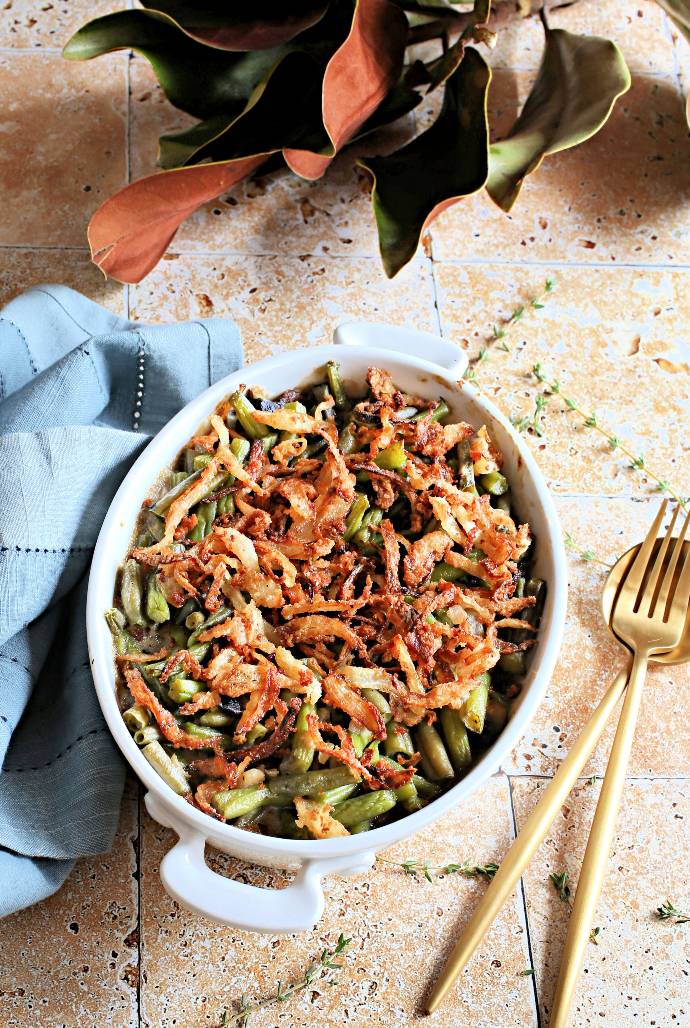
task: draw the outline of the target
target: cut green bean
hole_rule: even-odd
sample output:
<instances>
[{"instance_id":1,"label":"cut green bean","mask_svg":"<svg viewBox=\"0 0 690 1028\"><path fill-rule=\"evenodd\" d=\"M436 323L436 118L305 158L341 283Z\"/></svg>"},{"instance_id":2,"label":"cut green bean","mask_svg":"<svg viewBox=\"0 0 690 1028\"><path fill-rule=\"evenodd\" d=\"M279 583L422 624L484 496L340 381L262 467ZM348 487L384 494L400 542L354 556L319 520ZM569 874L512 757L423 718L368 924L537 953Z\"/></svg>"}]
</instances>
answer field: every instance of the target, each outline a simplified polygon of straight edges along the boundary
<instances>
[{"instance_id":1,"label":"cut green bean","mask_svg":"<svg viewBox=\"0 0 690 1028\"><path fill-rule=\"evenodd\" d=\"M326 365L326 371L329 388L335 402L337 408L344 409L348 406L348 398L342 380L339 363L335 361L328 361Z\"/></svg>"},{"instance_id":2,"label":"cut green bean","mask_svg":"<svg viewBox=\"0 0 690 1028\"><path fill-rule=\"evenodd\" d=\"M398 441L395 441L380 451L376 457L375 462L377 466L383 469L392 471L403 469L407 461L407 455L403 443Z\"/></svg>"},{"instance_id":3,"label":"cut green bean","mask_svg":"<svg viewBox=\"0 0 690 1028\"><path fill-rule=\"evenodd\" d=\"M365 749L371 741L373 737L373 733L364 727L359 730L350 732L355 752L358 757L361 757Z\"/></svg>"},{"instance_id":4,"label":"cut green bean","mask_svg":"<svg viewBox=\"0 0 690 1028\"><path fill-rule=\"evenodd\" d=\"M283 796L293 797L298 795L305 796L311 796L339 786L352 784L353 776L349 769L341 766L335 769L322 769L310 771L301 774L279 775L269 780L268 785L269 792L274 801L276 797Z\"/></svg>"},{"instance_id":5,"label":"cut green bean","mask_svg":"<svg viewBox=\"0 0 690 1028\"><path fill-rule=\"evenodd\" d=\"M333 811L333 817L346 827L351 827L363 821L370 820L387 812L393 808L397 802L394 792L390 790L376 790L344 801L336 805Z\"/></svg>"},{"instance_id":6,"label":"cut green bean","mask_svg":"<svg viewBox=\"0 0 690 1028\"><path fill-rule=\"evenodd\" d=\"M147 584L146 601L146 613L148 618L155 623L164 623L170 619L170 609L166 598L161 589L157 573L153 572L149 576Z\"/></svg>"},{"instance_id":7,"label":"cut green bean","mask_svg":"<svg viewBox=\"0 0 690 1028\"><path fill-rule=\"evenodd\" d=\"M112 608L105 613L105 618L112 635L115 651L119 656L135 652L139 649L137 642L124 627L125 621L123 614L115 608Z\"/></svg>"},{"instance_id":8,"label":"cut green bean","mask_svg":"<svg viewBox=\"0 0 690 1028\"><path fill-rule=\"evenodd\" d=\"M149 711L140 705L134 704L122 713L123 718L129 729L133 732L139 729L145 728L150 724L151 718Z\"/></svg>"},{"instance_id":9,"label":"cut green bean","mask_svg":"<svg viewBox=\"0 0 690 1028\"><path fill-rule=\"evenodd\" d=\"M229 618L233 615L233 610L223 604L215 613L211 615L200 625L193 631L188 641L188 647L192 646L197 642L198 638L204 631L221 623Z\"/></svg>"},{"instance_id":10,"label":"cut green bean","mask_svg":"<svg viewBox=\"0 0 690 1028\"><path fill-rule=\"evenodd\" d=\"M355 792L358 787L357 783L353 782L352 784L340 786L315 794L314 798L317 802L326 803L332 807L348 798Z\"/></svg>"},{"instance_id":11,"label":"cut green bean","mask_svg":"<svg viewBox=\"0 0 690 1028\"><path fill-rule=\"evenodd\" d=\"M407 728L393 721L389 721L387 728L387 734L384 744L384 750L387 756L393 757L397 754L402 754L406 756L412 756L415 752L415 750L412 738Z\"/></svg>"},{"instance_id":12,"label":"cut green bean","mask_svg":"<svg viewBox=\"0 0 690 1028\"><path fill-rule=\"evenodd\" d=\"M235 718L219 708L213 708L205 712L199 717L199 724L209 727L220 729L227 728L233 724Z\"/></svg>"},{"instance_id":13,"label":"cut green bean","mask_svg":"<svg viewBox=\"0 0 690 1028\"><path fill-rule=\"evenodd\" d=\"M489 690L490 677L487 673L480 677L478 685L472 690L463 704L460 713L465 726L479 735L483 730Z\"/></svg>"},{"instance_id":14,"label":"cut green bean","mask_svg":"<svg viewBox=\"0 0 690 1028\"><path fill-rule=\"evenodd\" d=\"M143 595L140 566L135 560L129 559L124 562L122 569L120 587L120 597L124 614L129 624L135 626L144 626L146 622L143 610Z\"/></svg>"},{"instance_id":15,"label":"cut green bean","mask_svg":"<svg viewBox=\"0 0 690 1028\"><path fill-rule=\"evenodd\" d=\"M353 835L361 834L370 830L372 826L371 820L365 820L353 825L350 829L350 834Z\"/></svg>"},{"instance_id":16,"label":"cut green bean","mask_svg":"<svg viewBox=\"0 0 690 1028\"><path fill-rule=\"evenodd\" d=\"M184 795L190 791L190 786L183 765L173 756L169 756L158 741L153 741L142 747L142 753L163 780L179 795Z\"/></svg>"},{"instance_id":17,"label":"cut green bean","mask_svg":"<svg viewBox=\"0 0 690 1028\"><path fill-rule=\"evenodd\" d=\"M211 803L224 819L228 820L245 815L261 806L262 802L268 797L268 789L264 786L255 786L247 788L240 788L220 791L212 797Z\"/></svg>"},{"instance_id":18,"label":"cut green bean","mask_svg":"<svg viewBox=\"0 0 690 1028\"><path fill-rule=\"evenodd\" d=\"M306 773L311 767L315 754L315 748L311 737L308 731L307 717L314 713L314 705L304 702L300 708L295 724L295 729L291 743L291 753L281 764L281 771L292 774Z\"/></svg>"},{"instance_id":19,"label":"cut green bean","mask_svg":"<svg viewBox=\"0 0 690 1028\"><path fill-rule=\"evenodd\" d=\"M515 652L502 654L498 662L499 669L509 676L514 677L522 677L526 672L526 661L524 651L517 651Z\"/></svg>"},{"instance_id":20,"label":"cut green bean","mask_svg":"<svg viewBox=\"0 0 690 1028\"><path fill-rule=\"evenodd\" d=\"M411 781L393 790L395 797L398 802L408 802L415 799L417 796L417 791L414 783Z\"/></svg>"},{"instance_id":21,"label":"cut green bean","mask_svg":"<svg viewBox=\"0 0 690 1028\"><path fill-rule=\"evenodd\" d=\"M351 421L342 429L339 435L338 445L340 450L347 455L356 452L358 448L357 428Z\"/></svg>"},{"instance_id":22,"label":"cut green bean","mask_svg":"<svg viewBox=\"0 0 690 1028\"><path fill-rule=\"evenodd\" d=\"M411 780L415 786L419 795L427 799L431 799L435 798L440 794L441 790L440 786L430 781L426 778L416 773Z\"/></svg>"},{"instance_id":23,"label":"cut green bean","mask_svg":"<svg viewBox=\"0 0 690 1028\"><path fill-rule=\"evenodd\" d=\"M361 526L362 521L364 514L369 506L369 502L366 496L360 493L355 493L355 497L351 508L346 519L344 537L345 541L350 541Z\"/></svg>"},{"instance_id":24,"label":"cut green bean","mask_svg":"<svg viewBox=\"0 0 690 1028\"><path fill-rule=\"evenodd\" d=\"M279 433L274 432L265 436L260 440L265 453L269 453L278 442L279 438Z\"/></svg>"},{"instance_id":25,"label":"cut green bean","mask_svg":"<svg viewBox=\"0 0 690 1028\"><path fill-rule=\"evenodd\" d=\"M135 742L138 746L143 747L154 741L160 740L162 737L160 732L155 725L149 725L138 729L134 732L133 737Z\"/></svg>"},{"instance_id":26,"label":"cut green bean","mask_svg":"<svg viewBox=\"0 0 690 1028\"><path fill-rule=\"evenodd\" d=\"M261 439L271 434L271 429L257 421L254 416L256 412L256 409L246 396L239 390L232 394L230 401L235 411L239 422L247 436L251 439Z\"/></svg>"},{"instance_id":27,"label":"cut green bean","mask_svg":"<svg viewBox=\"0 0 690 1028\"><path fill-rule=\"evenodd\" d=\"M391 708L389 703L384 694L378 690L373 688L367 688L362 690L363 697L375 706L386 720L391 717Z\"/></svg>"},{"instance_id":28,"label":"cut green bean","mask_svg":"<svg viewBox=\"0 0 690 1028\"><path fill-rule=\"evenodd\" d=\"M473 762L467 730L460 711L447 707L441 709L440 718L447 750L454 768L456 772L461 773Z\"/></svg>"},{"instance_id":29,"label":"cut green bean","mask_svg":"<svg viewBox=\"0 0 690 1028\"><path fill-rule=\"evenodd\" d=\"M438 781L453 777L453 768L440 735L432 725L423 722L416 728L416 743L428 770L429 775L433 780Z\"/></svg>"},{"instance_id":30,"label":"cut green bean","mask_svg":"<svg viewBox=\"0 0 690 1028\"><path fill-rule=\"evenodd\" d=\"M494 496L503 496L508 490L508 483L506 478L499 471L493 471L480 476L478 480L484 491Z\"/></svg>"},{"instance_id":31,"label":"cut green bean","mask_svg":"<svg viewBox=\"0 0 690 1028\"><path fill-rule=\"evenodd\" d=\"M179 705L190 701L197 692L201 691L205 688L202 683L176 675L170 682L168 688L169 697L175 703Z\"/></svg>"},{"instance_id":32,"label":"cut green bean","mask_svg":"<svg viewBox=\"0 0 690 1028\"><path fill-rule=\"evenodd\" d=\"M447 581L452 582L460 581L467 578L466 573L462 570L442 561L435 566L431 574L431 582Z\"/></svg>"},{"instance_id":33,"label":"cut green bean","mask_svg":"<svg viewBox=\"0 0 690 1028\"><path fill-rule=\"evenodd\" d=\"M153 513L160 516L164 516L173 501L183 494L189 487L201 477L201 469L188 475L163 494L150 509Z\"/></svg>"},{"instance_id":34,"label":"cut green bean","mask_svg":"<svg viewBox=\"0 0 690 1028\"><path fill-rule=\"evenodd\" d=\"M421 410L408 419L415 422L430 416L432 421L439 421L450 413L450 409L445 400L441 398L437 401L436 405L433 409L428 407Z\"/></svg>"},{"instance_id":35,"label":"cut green bean","mask_svg":"<svg viewBox=\"0 0 690 1028\"><path fill-rule=\"evenodd\" d=\"M499 734L505 726L507 718L508 710L506 704L503 700L494 690L490 690L487 705L483 729L486 737L493 738Z\"/></svg>"}]
</instances>

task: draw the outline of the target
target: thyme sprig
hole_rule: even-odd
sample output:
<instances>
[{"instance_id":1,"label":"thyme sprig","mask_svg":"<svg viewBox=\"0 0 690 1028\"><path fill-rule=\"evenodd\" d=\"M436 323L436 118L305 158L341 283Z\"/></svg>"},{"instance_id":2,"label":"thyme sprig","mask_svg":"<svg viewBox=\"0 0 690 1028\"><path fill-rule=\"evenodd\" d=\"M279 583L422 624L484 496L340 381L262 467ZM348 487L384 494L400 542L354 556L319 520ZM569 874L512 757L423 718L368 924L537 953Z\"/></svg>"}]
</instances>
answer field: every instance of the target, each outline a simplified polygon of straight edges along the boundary
<instances>
[{"instance_id":1,"label":"thyme sprig","mask_svg":"<svg viewBox=\"0 0 690 1028\"><path fill-rule=\"evenodd\" d=\"M686 511L690 505L690 497L683 497L664 479L649 466L644 455L635 453L629 445L606 426L600 422L595 412L587 412L577 400L563 393L561 385L558 380L547 375L539 361L532 368L532 375L547 388L541 395L544 399L544 405L549 398L560 396L567 410L580 418L584 426L600 434L606 441L612 451L618 451L628 459L628 469L643 473L656 484L657 491L670 496Z\"/></svg>"},{"instance_id":2,"label":"thyme sprig","mask_svg":"<svg viewBox=\"0 0 690 1028\"><path fill-rule=\"evenodd\" d=\"M297 993L308 988L316 983L331 986L335 985L334 977L344 966L343 962L334 959L345 952L352 940L340 935L333 949L325 948L318 959L308 966L301 979L287 986L278 981L275 994L263 999L250 1001L242 994L236 1012L223 1011L218 1028L226 1028L230 1026L247 1027L251 1014L286 1001Z\"/></svg>"},{"instance_id":3,"label":"thyme sprig","mask_svg":"<svg viewBox=\"0 0 690 1028\"><path fill-rule=\"evenodd\" d=\"M569 532L564 532L564 539L566 547L579 555L580 559L584 562L589 563L596 563L608 569L614 566L598 557L592 549L580 547L575 541Z\"/></svg>"},{"instance_id":4,"label":"thyme sprig","mask_svg":"<svg viewBox=\"0 0 690 1028\"><path fill-rule=\"evenodd\" d=\"M427 861L423 862L415 858L410 858L400 863L377 855L377 861L401 868L407 875L417 878L422 878L433 884L432 871L436 877L458 873L467 878L484 877L491 880L498 870L499 865L490 862L484 865L473 865L466 861L461 864L451 863L444 865L431 865Z\"/></svg>"},{"instance_id":5,"label":"thyme sprig","mask_svg":"<svg viewBox=\"0 0 690 1028\"><path fill-rule=\"evenodd\" d=\"M555 284L553 279L547 278L541 291L527 300L524 304L517 305L508 317L498 324L493 324L491 332L485 344L479 351L477 355L469 361L464 377L471 381L476 380L477 376L475 368L479 364L488 360L490 355L490 348L496 346L503 351L512 352L508 341L511 333L527 312L531 310L537 311L543 309L545 305L544 301L553 290Z\"/></svg>"},{"instance_id":6,"label":"thyme sprig","mask_svg":"<svg viewBox=\"0 0 690 1028\"><path fill-rule=\"evenodd\" d=\"M569 875L567 871L560 873L553 872L549 875L549 879L562 901L567 903L570 899L571 893L570 887L568 883L569 879Z\"/></svg>"},{"instance_id":7,"label":"thyme sprig","mask_svg":"<svg viewBox=\"0 0 690 1028\"><path fill-rule=\"evenodd\" d=\"M659 920L670 921L674 924L681 924L690 923L690 914L682 911L676 908L671 901L668 900L656 909L655 915Z\"/></svg>"}]
</instances>

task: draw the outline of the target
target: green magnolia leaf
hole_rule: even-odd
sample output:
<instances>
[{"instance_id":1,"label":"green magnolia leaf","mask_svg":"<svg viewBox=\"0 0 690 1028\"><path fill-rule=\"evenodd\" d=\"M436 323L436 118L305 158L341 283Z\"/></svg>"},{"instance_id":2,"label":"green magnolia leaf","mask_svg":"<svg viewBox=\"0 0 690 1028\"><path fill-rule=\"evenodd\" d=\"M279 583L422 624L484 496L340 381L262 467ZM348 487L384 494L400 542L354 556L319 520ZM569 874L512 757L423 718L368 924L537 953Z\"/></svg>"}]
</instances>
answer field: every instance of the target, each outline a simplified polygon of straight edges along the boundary
<instances>
[{"instance_id":1,"label":"green magnolia leaf","mask_svg":"<svg viewBox=\"0 0 690 1028\"><path fill-rule=\"evenodd\" d=\"M114 13L95 20L82 27L66 44L62 54L70 60L85 60L116 50L133 49L149 60L165 94L175 106L199 118L208 118L222 112L227 122L243 109L255 87L287 51L280 47L255 53L230 53L212 49L194 41L165 16L142 10L128 10Z\"/></svg>"},{"instance_id":2,"label":"green magnolia leaf","mask_svg":"<svg viewBox=\"0 0 690 1028\"><path fill-rule=\"evenodd\" d=\"M214 162L225 161L310 142L327 143L327 138L321 124L321 83L316 62L307 53L295 52L286 55L256 88L242 112L228 123L228 118L216 117L175 135L160 137L161 164L170 167L192 162L196 164L210 159Z\"/></svg>"},{"instance_id":3,"label":"green magnolia leaf","mask_svg":"<svg viewBox=\"0 0 690 1028\"><path fill-rule=\"evenodd\" d=\"M506 138L490 146L490 168L487 189L493 200L505 211L509 211L517 198L525 176L537 168L545 156L574 146L588 139L598 131L609 117L615 100L629 89L631 80L629 71L620 50L614 43L601 37L576 35L560 29L546 29L545 49L537 78L520 115Z\"/></svg>"},{"instance_id":4,"label":"green magnolia leaf","mask_svg":"<svg viewBox=\"0 0 690 1028\"><path fill-rule=\"evenodd\" d=\"M223 0L143 0L141 6L166 15L191 37L208 46L230 51L251 51L271 48L290 40L319 21L329 6L328 0L300 0L289 5L282 0L253 0L245 6L236 2L230 5Z\"/></svg>"},{"instance_id":5,"label":"green magnolia leaf","mask_svg":"<svg viewBox=\"0 0 690 1028\"><path fill-rule=\"evenodd\" d=\"M373 180L372 201L378 229L380 250L386 274L391 278L413 257L423 230L440 212L464 196L477 191L485 184L488 172L488 131L486 107L487 92L491 73L486 63L477 50L468 47L463 60L447 81L441 113L433 125L410 143L389 156L368 159L359 162L371 175Z\"/></svg>"}]
</instances>

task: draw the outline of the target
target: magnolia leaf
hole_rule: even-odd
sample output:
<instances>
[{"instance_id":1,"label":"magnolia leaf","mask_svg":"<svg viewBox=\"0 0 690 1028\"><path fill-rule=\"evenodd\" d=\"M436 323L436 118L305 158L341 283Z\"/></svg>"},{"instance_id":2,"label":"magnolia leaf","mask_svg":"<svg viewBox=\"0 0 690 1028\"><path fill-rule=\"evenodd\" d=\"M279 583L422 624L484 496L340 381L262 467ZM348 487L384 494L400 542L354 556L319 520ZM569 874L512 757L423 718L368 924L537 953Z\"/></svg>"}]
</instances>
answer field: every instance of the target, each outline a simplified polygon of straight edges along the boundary
<instances>
[{"instance_id":1,"label":"magnolia leaf","mask_svg":"<svg viewBox=\"0 0 690 1028\"><path fill-rule=\"evenodd\" d=\"M207 118L224 112L226 123L243 108L257 84L285 53L281 48L254 53L232 54L208 48L190 38L165 16L142 10L127 10L104 16L85 25L68 41L62 55L70 60L84 60L117 50L132 49L144 56L151 64L165 94L175 106L199 118Z\"/></svg>"},{"instance_id":2,"label":"magnolia leaf","mask_svg":"<svg viewBox=\"0 0 690 1028\"><path fill-rule=\"evenodd\" d=\"M437 58L425 64L425 69L428 76L428 93L444 83L457 68L464 56L465 40L461 37Z\"/></svg>"},{"instance_id":3,"label":"magnolia leaf","mask_svg":"<svg viewBox=\"0 0 690 1028\"><path fill-rule=\"evenodd\" d=\"M491 72L477 49L467 47L463 60L446 82L443 105L439 116L431 127L407 145L389 156L359 161L373 178L372 201L378 229L380 250L386 274L391 278L413 257L422 232L439 213L462 197L477 191L485 184L488 172L488 132L486 102Z\"/></svg>"},{"instance_id":4,"label":"magnolia leaf","mask_svg":"<svg viewBox=\"0 0 690 1028\"><path fill-rule=\"evenodd\" d=\"M160 142L160 159L164 166L209 160L215 161L234 159L308 141L320 145L326 142L320 119L320 82L317 63L307 53L293 52L284 57L255 89L244 109L233 120L218 117L171 136L162 136Z\"/></svg>"},{"instance_id":5,"label":"magnolia leaf","mask_svg":"<svg viewBox=\"0 0 690 1028\"><path fill-rule=\"evenodd\" d=\"M629 89L631 81L629 70L619 49L614 43L601 37L576 35L564 30L546 28L545 48L537 78L520 115L506 138L490 146L490 168L487 189L493 200L506 212L512 208L526 175L538 168L545 156L574 146L588 139L598 131L608 119L616 99Z\"/></svg>"},{"instance_id":6,"label":"magnolia leaf","mask_svg":"<svg viewBox=\"0 0 690 1028\"><path fill-rule=\"evenodd\" d=\"M285 148L284 153L286 162L296 174L308 179L320 178L340 148L349 141L375 111L398 80L401 72L407 38L407 23L404 15L390 0L357 0L349 35L328 62L324 76L322 91L322 119L328 138L318 153L311 149Z\"/></svg>"},{"instance_id":7,"label":"magnolia leaf","mask_svg":"<svg viewBox=\"0 0 690 1028\"><path fill-rule=\"evenodd\" d=\"M690 41L690 0L658 0L658 2L668 15L682 34Z\"/></svg>"},{"instance_id":8,"label":"magnolia leaf","mask_svg":"<svg viewBox=\"0 0 690 1028\"><path fill-rule=\"evenodd\" d=\"M162 172L137 181L114 195L97 210L90 222L88 236L94 262L109 276L127 283L139 282L157 263L183 220L202 204L229 189L286 146L303 140L310 121L318 120L320 95L318 76L314 72L314 60L306 54L295 52L286 56L256 89L241 116L222 134L226 159Z\"/></svg>"},{"instance_id":9,"label":"magnolia leaf","mask_svg":"<svg viewBox=\"0 0 690 1028\"><path fill-rule=\"evenodd\" d=\"M130 284L138 282L153 268L165 251L182 221L205 202L218 196L258 168L269 155L257 154L237 160L171 170L157 173L131 184L109 198L92 216L87 232L92 259L108 277Z\"/></svg>"},{"instance_id":10,"label":"magnolia leaf","mask_svg":"<svg viewBox=\"0 0 690 1028\"><path fill-rule=\"evenodd\" d=\"M253 0L245 6L236 2L229 5L226 0L186 0L142 0L142 6L164 14L174 21L186 34L209 47L232 51L251 51L272 48L290 40L322 18L328 6L328 0L299 0L288 5L280 0Z\"/></svg>"}]
</instances>

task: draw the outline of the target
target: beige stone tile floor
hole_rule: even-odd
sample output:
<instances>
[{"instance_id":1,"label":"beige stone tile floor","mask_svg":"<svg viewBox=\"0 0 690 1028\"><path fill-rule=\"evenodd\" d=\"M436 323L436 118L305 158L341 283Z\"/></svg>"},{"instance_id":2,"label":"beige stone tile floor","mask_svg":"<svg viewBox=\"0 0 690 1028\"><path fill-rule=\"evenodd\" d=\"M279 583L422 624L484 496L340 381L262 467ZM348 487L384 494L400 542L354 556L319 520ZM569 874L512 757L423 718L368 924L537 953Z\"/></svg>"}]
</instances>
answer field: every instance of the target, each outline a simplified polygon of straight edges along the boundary
<instances>
[{"instance_id":1,"label":"beige stone tile floor","mask_svg":"<svg viewBox=\"0 0 690 1028\"><path fill-rule=\"evenodd\" d=\"M528 180L510 217L482 197L471 198L439 218L414 262L391 283L382 274L364 181L353 169L355 154L344 154L322 182L308 183L286 175L258 176L202 210L182 227L166 259L136 288L106 282L88 260L84 227L99 202L129 179L155 171L156 136L185 123L164 101L144 61L120 53L83 66L64 63L58 49L85 19L125 5L77 0L7 0L0 12L0 188L6 201L0 221L0 305L31 284L60 280L118 312L150 321L215 315L234 317L241 326L248 360L325 341L338 321L359 316L440 331L476 358L499 323L552 277L557 284L544 310L529 312L510 335L511 353L490 346L490 358L477 365L478 383L509 416L533 418L538 388L530 370L536 361L681 493L690 494L688 415L690 396L687 277L690 266L690 168L682 92L690 83L690 49L651 0L587 2L551 14L553 26L614 36L630 63L635 83L599 137L571 152L551 158ZM342 931L354 939L334 988L316 987L253 1020L256 1027L418 1024L425 990L484 887L483 882L445 875L428 884L384 863L363 879L329 879L325 918L312 934L278 939L233 933L180 909L162 890L157 869L173 835L148 819L135 781L129 780L117 842L110 855L82 862L57 896L0 924L0 1025L10 1028L109 1025L119 1028L215 1025L243 992L254 998L271 992L279 978L288 983ZM525 433L554 492L563 528L597 556L593 563L571 555L568 620L563 651L546 696L526 736L495 776L461 808L385 855L394 861L414 857L433 863L499 861L622 660L598 613L605 564L640 537L658 499L652 479L628 470L625 460L553 398L541 416L541 434ZM658 922L652 911L667 899L690 906L686 855L690 838L690 741L687 670L658 669L649 678L615 847L598 920L602 930L582 978L573 1025L653 1025L665 1028L689 1025L690 927ZM598 788L613 730L609 728L544 845L444 1008L430 1023L505 1028L546 1028L568 913L548 880L549 872L567 870L575 884ZM510 126L539 64L540 30L533 20L505 32L491 59L495 72L490 101L496 133ZM210 852L213 868L259 885L281 887L287 878ZM411 131L409 122L375 147L396 146ZM434 104L416 122L429 124Z\"/></svg>"}]
</instances>

